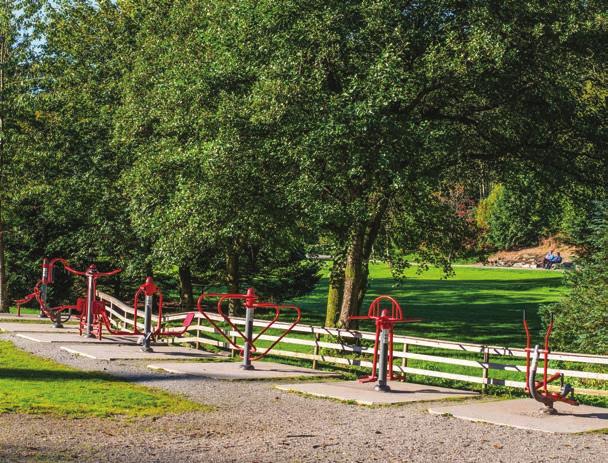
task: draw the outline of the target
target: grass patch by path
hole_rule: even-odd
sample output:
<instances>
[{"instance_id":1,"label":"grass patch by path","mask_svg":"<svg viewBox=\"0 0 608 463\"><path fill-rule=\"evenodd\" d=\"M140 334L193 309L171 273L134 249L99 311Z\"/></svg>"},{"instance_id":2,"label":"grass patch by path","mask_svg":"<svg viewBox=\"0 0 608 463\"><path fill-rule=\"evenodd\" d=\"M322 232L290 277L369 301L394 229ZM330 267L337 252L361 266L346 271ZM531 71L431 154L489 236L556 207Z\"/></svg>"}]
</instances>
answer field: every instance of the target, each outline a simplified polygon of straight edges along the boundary
<instances>
[{"instance_id":1,"label":"grass patch by path","mask_svg":"<svg viewBox=\"0 0 608 463\"><path fill-rule=\"evenodd\" d=\"M99 373L82 371L68 367L47 359L43 359L21 350L8 341L0 341L0 413L50 414L74 418L123 416L124 417L157 416L173 413L182 413L190 411L205 411L211 408L162 391L140 386Z\"/></svg>"}]
</instances>

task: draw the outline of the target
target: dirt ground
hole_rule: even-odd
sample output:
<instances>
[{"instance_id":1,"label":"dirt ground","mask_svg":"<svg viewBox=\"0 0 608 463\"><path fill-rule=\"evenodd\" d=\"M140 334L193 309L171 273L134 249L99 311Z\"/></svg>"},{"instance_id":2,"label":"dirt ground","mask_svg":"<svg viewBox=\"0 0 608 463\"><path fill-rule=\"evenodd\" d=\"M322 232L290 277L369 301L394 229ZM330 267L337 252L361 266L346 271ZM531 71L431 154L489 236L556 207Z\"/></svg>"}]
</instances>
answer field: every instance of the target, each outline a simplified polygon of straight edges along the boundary
<instances>
[{"instance_id":1,"label":"dirt ground","mask_svg":"<svg viewBox=\"0 0 608 463\"><path fill-rule=\"evenodd\" d=\"M487 262L517 262L524 263L541 262L546 254L551 250L560 253L564 262L572 262L577 255L577 250L574 246L569 246L559 242L556 238L548 238L541 241L538 246L509 251L499 251L489 256Z\"/></svg>"},{"instance_id":2,"label":"dirt ground","mask_svg":"<svg viewBox=\"0 0 608 463\"><path fill-rule=\"evenodd\" d=\"M0 462L7 462L218 462L535 462L608 462L608 434L555 435L463 421L427 413L430 403L371 408L300 396L278 391L268 382L230 382L201 379L148 370L143 362L108 362L76 357L50 344L40 344L6 334L2 338L10 339L25 350L86 370L101 370L145 385L164 389L216 407L215 411L139 419L59 419L50 417L9 414L0 415Z\"/></svg>"}]
</instances>

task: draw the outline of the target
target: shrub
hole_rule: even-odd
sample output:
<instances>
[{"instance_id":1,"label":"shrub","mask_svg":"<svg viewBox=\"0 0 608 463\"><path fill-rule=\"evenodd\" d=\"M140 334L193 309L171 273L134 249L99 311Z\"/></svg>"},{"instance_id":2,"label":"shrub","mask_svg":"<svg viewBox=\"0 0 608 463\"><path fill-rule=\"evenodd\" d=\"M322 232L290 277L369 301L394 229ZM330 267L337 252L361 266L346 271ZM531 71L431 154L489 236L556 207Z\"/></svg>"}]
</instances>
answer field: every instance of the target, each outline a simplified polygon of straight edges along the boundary
<instances>
[{"instance_id":1,"label":"shrub","mask_svg":"<svg viewBox=\"0 0 608 463\"><path fill-rule=\"evenodd\" d=\"M521 177L512 183L496 186L489 197L489 204L484 205L488 210L484 213L480 213L480 220L485 220L487 224L486 241L491 245L499 249L509 249L536 244L540 236L550 233L554 228L553 224L558 214L559 206L548 192L542 188L542 182L531 177Z\"/></svg>"},{"instance_id":2,"label":"shrub","mask_svg":"<svg viewBox=\"0 0 608 463\"><path fill-rule=\"evenodd\" d=\"M577 262L577 270L570 271L567 276L568 295L559 303L542 307L541 312L544 322L548 323L552 312L555 318L553 344L555 349L600 354L608 354L608 264L608 202L596 204L596 212L591 223L592 233L588 239L589 245L588 254Z\"/></svg>"},{"instance_id":3,"label":"shrub","mask_svg":"<svg viewBox=\"0 0 608 463\"><path fill-rule=\"evenodd\" d=\"M501 184L495 184L492 188L488 196L480 201L475 211L475 221L478 228L484 233L488 231L489 227L489 216L498 198L504 194L504 186Z\"/></svg>"}]
</instances>

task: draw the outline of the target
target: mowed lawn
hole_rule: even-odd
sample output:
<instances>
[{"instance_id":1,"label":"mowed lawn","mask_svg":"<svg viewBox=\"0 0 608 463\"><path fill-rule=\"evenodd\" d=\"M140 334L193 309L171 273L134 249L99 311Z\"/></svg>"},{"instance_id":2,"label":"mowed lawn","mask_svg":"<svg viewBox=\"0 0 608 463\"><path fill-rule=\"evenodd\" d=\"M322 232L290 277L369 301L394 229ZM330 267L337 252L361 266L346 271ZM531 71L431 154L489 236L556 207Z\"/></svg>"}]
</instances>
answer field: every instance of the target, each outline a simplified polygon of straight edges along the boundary
<instances>
[{"instance_id":1,"label":"mowed lawn","mask_svg":"<svg viewBox=\"0 0 608 463\"><path fill-rule=\"evenodd\" d=\"M433 268L419 274L416 267L410 268L404 281L398 285L392 277L389 267L385 264L372 264L370 268L370 280L364 307L366 311L372 299L385 293L398 299L407 317L423 318L422 322L401 325L397 331L415 336L516 347L524 344L525 338L522 325L522 313L525 308L533 332L540 336L541 324L537 311L541 305L558 301L565 291L563 284L563 273L555 271L502 269L498 268L455 267L455 275L446 279L441 270ZM312 294L293 301L303 309L303 323L324 324L327 295L328 271L324 270L322 279ZM365 322L360 328L372 330L374 325Z\"/></svg>"},{"instance_id":2,"label":"mowed lawn","mask_svg":"<svg viewBox=\"0 0 608 463\"><path fill-rule=\"evenodd\" d=\"M108 417L162 416L168 413L182 413L190 411L203 411L211 408L190 401L180 396L132 384L100 373L80 371L57 363L47 359L43 359L18 349L10 341L0 341L0 413L18 413L35 414L48 413L53 415L79 418L91 416Z\"/></svg>"}]
</instances>

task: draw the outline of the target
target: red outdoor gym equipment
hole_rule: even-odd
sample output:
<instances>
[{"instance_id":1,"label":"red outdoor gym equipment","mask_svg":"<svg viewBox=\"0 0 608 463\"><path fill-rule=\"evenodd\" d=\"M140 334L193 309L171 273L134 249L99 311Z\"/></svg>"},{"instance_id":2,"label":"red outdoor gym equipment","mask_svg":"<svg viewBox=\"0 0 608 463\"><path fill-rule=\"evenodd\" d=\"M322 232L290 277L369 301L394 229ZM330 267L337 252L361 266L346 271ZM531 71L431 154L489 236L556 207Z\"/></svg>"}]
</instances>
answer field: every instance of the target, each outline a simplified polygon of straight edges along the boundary
<instances>
[{"instance_id":1,"label":"red outdoor gym equipment","mask_svg":"<svg viewBox=\"0 0 608 463\"><path fill-rule=\"evenodd\" d=\"M549 339L553 329L554 321L552 315L544 337L544 349L540 350L538 344L532 350L531 345L531 335L524 310L523 323L527 338L525 351L526 353L526 383L525 390L531 397L545 406L545 412L552 414L556 413L554 406L554 402L563 402L573 406L578 406L578 402L574 398L574 388L569 384L564 382L564 374L557 372L548 377L548 369L550 348L549 347ZM543 377L542 381L536 381L536 377L539 358L542 354L543 358ZM548 384L560 379L560 392L555 392L548 391Z\"/></svg>"},{"instance_id":2,"label":"red outdoor gym equipment","mask_svg":"<svg viewBox=\"0 0 608 463\"><path fill-rule=\"evenodd\" d=\"M366 316L354 316L348 317L352 320L375 320L376 326L376 331L372 371L371 375L358 379L363 383L378 381L374 389L381 392L390 392L390 387L388 384L387 377L391 380L395 379L393 371L393 348L394 326L399 323L408 323L420 321L422 319L404 318L402 309L397 301L393 298L386 295L382 295L373 300ZM390 309L381 307L383 302L390 302Z\"/></svg>"},{"instance_id":3,"label":"red outdoor gym equipment","mask_svg":"<svg viewBox=\"0 0 608 463\"><path fill-rule=\"evenodd\" d=\"M163 327L163 296L162 292L155 284L152 277L147 277L145 282L139 287L134 296L133 305L133 330L120 330L113 327L104 307L100 310L96 321L100 326L101 333L101 324L105 325L107 331L112 335L131 336L142 336L142 350L145 352L152 352L151 343L154 339L165 336L178 337L182 336L188 330L195 316L195 312L188 312L181 326L176 329ZM138 310L142 296L144 297L144 324L143 331L139 329L137 322L138 320ZM155 307L157 312L157 326L152 330L152 313Z\"/></svg>"},{"instance_id":4,"label":"red outdoor gym equipment","mask_svg":"<svg viewBox=\"0 0 608 463\"><path fill-rule=\"evenodd\" d=\"M50 260L45 258L42 263L42 278L36 284L33 292L22 299L15 301L18 308L18 316L20 316L21 305L29 302L34 299L38 302L40 310L41 317L48 317L54 324L57 329L63 327L62 323L66 322L71 316L72 311L79 313L82 321L82 314L86 311L87 303L87 299L83 298L79 298L74 305L62 305L54 307L48 307L47 300L48 287L54 283L54 275L55 265L60 262L66 271L72 274L82 276L87 276L87 272L78 271L70 266L66 259L56 258ZM105 274L100 274L97 276L105 276L114 274L119 272L119 270Z\"/></svg>"},{"instance_id":5,"label":"red outdoor gym equipment","mask_svg":"<svg viewBox=\"0 0 608 463\"><path fill-rule=\"evenodd\" d=\"M260 359L267 355L299 322L301 318L301 309L293 305L282 305L266 302L257 302L257 296L253 288L249 288L246 294L203 293L198 299L197 304L198 311L204 316L220 335L224 337L229 344L238 351L243 360L241 367L246 370L254 369L251 361ZM287 310L294 310L296 314L296 319L273 343L262 352L252 357L252 354L257 352L256 341L274 325L279 319L281 312ZM203 301L208 298L218 298L217 307L217 312L222 318L243 340L243 346L238 345L207 313L203 308ZM245 327L244 334L223 310L223 302L232 300L244 300L246 312ZM257 309L274 310L274 315L267 325L254 337L253 333L254 313Z\"/></svg>"},{"instance_id":6,"label":"red outdoor gym equipment","mask_svg":"<svg viewBox=\"0 0 608 463\"><path fill-rule=\"evenodd\" d=\"M40 281L38 282L37 282L34 288L33 292L25 296L21 299L18 299L14 301L17 307L17 316L21 318L21 306L26 304L34 300L38 301L40 289L39 288Z\"/></svg>"}]
</instances>

